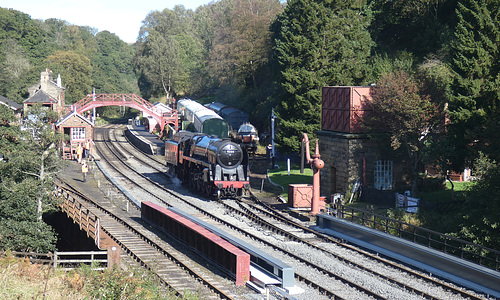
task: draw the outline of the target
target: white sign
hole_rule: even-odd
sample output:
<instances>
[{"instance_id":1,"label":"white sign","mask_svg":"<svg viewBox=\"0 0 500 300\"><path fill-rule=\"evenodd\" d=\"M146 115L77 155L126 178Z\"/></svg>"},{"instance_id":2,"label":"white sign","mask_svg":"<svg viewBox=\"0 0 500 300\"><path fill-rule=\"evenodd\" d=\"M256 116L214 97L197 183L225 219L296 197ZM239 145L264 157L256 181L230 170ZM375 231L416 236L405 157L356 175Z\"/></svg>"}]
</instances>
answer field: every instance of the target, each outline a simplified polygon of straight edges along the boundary
<instances>
[{"instance_id":1,"label":"white sign","mask_svg":"<svg viewBox=\"0 0 500 300\"><path fill-rule=\"evenodd\" d=\"M397 207L401 208L405 208L405 211L408 212L413 213L417 213L418 211L419 198L410 197L406 195L402 194L396 194L396 201Z\"/></svg>"}]
</instances>

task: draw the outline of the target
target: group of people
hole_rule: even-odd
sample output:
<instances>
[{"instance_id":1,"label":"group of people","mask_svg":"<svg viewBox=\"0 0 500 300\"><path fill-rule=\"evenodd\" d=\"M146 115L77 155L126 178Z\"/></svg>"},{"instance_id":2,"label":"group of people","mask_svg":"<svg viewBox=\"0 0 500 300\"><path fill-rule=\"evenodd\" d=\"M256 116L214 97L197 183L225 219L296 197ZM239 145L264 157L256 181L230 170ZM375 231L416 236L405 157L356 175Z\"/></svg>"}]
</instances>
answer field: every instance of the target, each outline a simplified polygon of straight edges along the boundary
<instances>
[{"instance_id":1,"label":"group of people","mask_svg":"<svg viewBox=\"0 0 500 300\"><path fill-rule=\"evenodd\" d=\"M78 144L76 152L77 156L77 160L81 165L83 176L83 181L86 182L87 172L88 174L89 169L87 161L89 159L90 155L90 140L87 140L83 146L83 148L81 143Z\"/></svg>"}]
</instances>

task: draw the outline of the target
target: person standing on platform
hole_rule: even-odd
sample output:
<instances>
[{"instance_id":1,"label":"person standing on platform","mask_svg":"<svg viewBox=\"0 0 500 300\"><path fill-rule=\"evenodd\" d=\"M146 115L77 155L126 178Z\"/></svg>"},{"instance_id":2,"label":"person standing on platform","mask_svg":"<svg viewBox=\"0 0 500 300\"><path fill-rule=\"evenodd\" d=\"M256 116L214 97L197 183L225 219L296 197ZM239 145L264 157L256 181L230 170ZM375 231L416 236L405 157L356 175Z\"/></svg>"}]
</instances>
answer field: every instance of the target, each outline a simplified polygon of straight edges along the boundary
<instances>
[{"instance_id":1,"label":"person standing on platform","mask_svg":"<svg viewBox=\"0 0 500 300\"><path fill-rule=\"evenodd\" d=\"M89 169L87 164L85 160L82 163L82 168L83 178L83 182L86 182L87 172L88 174Z\"/></svg>"},{"instance_id":2,"label":"person standing on platform","mask_svg":"<svg viewBox=\"0 0 500 300\"><path fill-rule=\"evenodd\" d=\"M82 156L83 150L81 144L82 143L78 143L77 149L76 153L77 151L77 159L78 163L81 163L82 161Z\"/></svg>"},{"instance_id":3,"label":"person standing on platform","mask_svg":"<svg viewBox=\"0 0 500 300\"><path fill-rule=\"evenodd\" d=\"M84 153L84 157L85 159L89 159L90 155L90 140L87 140L85 143Z\"/></svg>"}]
</instances>

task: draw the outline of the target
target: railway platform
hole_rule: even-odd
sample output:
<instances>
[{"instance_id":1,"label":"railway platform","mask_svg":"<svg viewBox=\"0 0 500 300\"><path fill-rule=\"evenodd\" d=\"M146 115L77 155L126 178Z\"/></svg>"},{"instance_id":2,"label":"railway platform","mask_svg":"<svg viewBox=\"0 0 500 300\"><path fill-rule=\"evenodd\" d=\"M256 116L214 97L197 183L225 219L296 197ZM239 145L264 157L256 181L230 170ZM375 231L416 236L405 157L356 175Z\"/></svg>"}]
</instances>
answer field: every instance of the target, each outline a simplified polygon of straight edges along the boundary
<instances>
[{"instance_id":1,"label":"railway platform","mask_svg":"<svg viewBox=\"0 0 500 300\"><path fill-rule=\"evenodd\" d=\"M165 147L163 140L159 139L158 135L149 132L144 125L136 125L133 121L132 124L128 124L126 129L125 134L130 141L138 148L142 150L142 151L151 155L159 155L163 156Z\"/></svg>"},{"instance_id":2,"label":"railway platform","mask_svg":"<svg viewBox=\"0 0 500 300\"><path fill-rule=\"evenodd\" d=\"M104 197L102 193L97 187L97 182L91 174L93 173L93 169L97 167L94 162L90 162L89 165L90 172L86 175L88 176L85 182L82 171L81 164L74 160L70 160L72 161L67 161L67 163L64 167L60 175L69 183L77 188L81 191L85 191L90 198L97 199Z\"/></svg>"}]
</instances>

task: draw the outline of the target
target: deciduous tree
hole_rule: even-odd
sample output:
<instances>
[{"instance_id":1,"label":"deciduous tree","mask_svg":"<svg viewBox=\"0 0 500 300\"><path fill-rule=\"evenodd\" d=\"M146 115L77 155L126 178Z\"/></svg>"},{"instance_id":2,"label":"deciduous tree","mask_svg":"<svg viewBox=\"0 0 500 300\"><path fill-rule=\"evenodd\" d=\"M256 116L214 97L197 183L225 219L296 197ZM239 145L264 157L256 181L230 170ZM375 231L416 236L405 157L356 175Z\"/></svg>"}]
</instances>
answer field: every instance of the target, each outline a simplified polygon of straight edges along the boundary
<instances>
[{"instance_id":1,"label":"deciduous tree","mask_svg":"<svg viewBox=\"0 0 500 300\"><path fill-rule=\"evenodd\" d=\"M52 55L48 56L46 60L51 69L56 73L60 73L62 78L64 78L63 86L66 88L65 95L66 103L72 104L83 98L88 94L92 92L92 68L90 60L87 56L70 51L57 51Z\"/></svg>"},{"instance_id":2,"label":"deciduous tree","mask_svg":"<svg viewBox=\"0 0 500 300\"><path fill-rule=\"evenodd\" d=\"M411 179L412 195L416 195L417 191L417 181L419 174L419 167L422 161L422 155L428 139L435 131L439 127L444 124L444 116L442 108L432 102L429 96L422 93L422 85L416 81L406 73L402 71L397 71L393 73L383 74L376 86L372 90L372 101L367 102L367 106L372 111L364 117L364 124L374 132L384 132L389 134L392 148L395 150L401 150L404 154L405 159L410 165L410 174Z\"/></svg>"}]
</instances>

